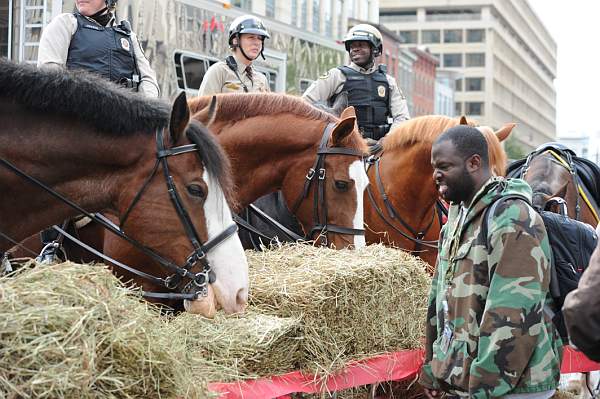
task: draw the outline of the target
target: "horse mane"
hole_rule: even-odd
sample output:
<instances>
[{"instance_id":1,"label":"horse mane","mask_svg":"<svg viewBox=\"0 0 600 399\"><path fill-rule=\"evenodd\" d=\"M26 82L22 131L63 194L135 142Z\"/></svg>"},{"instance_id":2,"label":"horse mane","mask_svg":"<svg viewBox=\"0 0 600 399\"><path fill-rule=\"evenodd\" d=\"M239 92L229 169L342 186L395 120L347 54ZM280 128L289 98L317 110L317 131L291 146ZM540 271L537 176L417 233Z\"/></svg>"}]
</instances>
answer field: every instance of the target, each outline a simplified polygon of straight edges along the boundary
<instances>
[{"instance_id":1,"label":"horse mane","mask_svg":"<svg viewBox=\"0 0 600 399\"><path fill-rule=\"evenodd\" d=\"M461 122L459 118L452 118L441 115L428 115L414 118L403 122L396 128L387 135L383 141L383 147L384 151L388 151L407 146L418 144L432 145L436 138L446 130L457 125ZM500 142L492 129L488 127L479 127L488 144L489 164L497 175L505 176L506 166L507 157ZM477 123L472 120L466 120L470 126L478 127Z\"/></svg>"},{"instance_id":2,"label":"horse mane","mask_svg":"<svg viewBox=\"0 0 600 399\"><path fill-rule=\"evenodd\" d=\"M37 68L31 65L19 64L0 58L0 97L35 111L44 112L63 116L91 126L100 132L110 135L124 135L139 132L153 133L155 129L168 126L171 106L164 101L145 98L141 95L126 90L98 75L83 71L72 71L55 68Z\"/></svg>"},{"instance_id":3,"label":"horse mane","mask_svg":"<svg viewBox=\"0 0 600 399\"><path fill-rule=\"evenodd\" d=\"M339 119L332 115L311 105L311 104L299 97L280 93L221 93L216 94L217 98L216 119L213 121L225 121L236 122L248 118L266 115L273 115L283 113L288 113L310 119L335 122ZM189 102L190 109L193 115L203 109L210 104L212 96L204 96L192 99Z\"/></svg>"},{"instance_id":4,"label":"horse mane","mask_svg":"<svg viewBox=\"0 0 600 399\"><path fill-rule=\"evenodd\" d=\"M385 136L383 143L384 150L392 150L397 148L420 143L428 144L432 144L438 136L446 130L457 125L461 122L458 118L452 118L441 115L426 115L407 120L403 122L396 128ZM469 125L475 126L475 122L469 121Z\"/></svg>"},{"instance_id":5,"label":"horse mane","mask_svg":"<svg viewBox=\"0 0 600 399\"><path fill-rule=\"evenodd\" d=\"M197 145L197 151L201 161L209 174L216 178L231 208L237 211L239 204L235 200L233 179L232 179L230 162L228 157L222 148L218 143L216 138L204 125L197 121L191 120L186 132L188 139L193 143Z\"/></svg>"}]
</instances>

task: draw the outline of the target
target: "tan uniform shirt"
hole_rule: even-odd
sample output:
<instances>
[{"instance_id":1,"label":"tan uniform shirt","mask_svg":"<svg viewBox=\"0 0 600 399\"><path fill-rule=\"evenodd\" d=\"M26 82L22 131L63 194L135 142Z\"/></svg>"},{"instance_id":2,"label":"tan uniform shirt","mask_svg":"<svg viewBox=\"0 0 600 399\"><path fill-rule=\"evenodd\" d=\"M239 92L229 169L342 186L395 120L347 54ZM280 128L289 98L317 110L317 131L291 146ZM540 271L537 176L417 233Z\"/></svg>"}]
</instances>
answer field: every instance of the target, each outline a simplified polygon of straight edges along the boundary
<instances>
[{"instance_id":1,"label":"tan uniform shirt","mask_svg":"<svg viewBox=\"0 0 600 399\"><path fill-rule=\"evenodd\" d=\"M200 96L221 93L228 93L237 92L244 93L242 82L247 86L249 92L269 92L270 88L266 76L255 70L251 65L252 73L252 80L247 75L245 69L246 65L234 55L236 59L238 76L228 67L225 61L221 61L214 64L208 69L202 81L198 95Z\"/></svg>"},{"instance_id":2,"label":"tan uniform shirt","mask_svg":"<svg viewBox=\"0 0 600 399\"><path fill-rule=\"evenodd\" d=\"M333 68L314 82L305 92L302 97L312 103L319 102L327 104L331 98L341 92L347 77L337 68ZM410 119L408 108L405 96L397 85L395 79L387 73L386 75L390 89L390 108L393 121L390 130L394 129L400 122ZM378 67L375 65L368 69L364 69L353 63L350 63L349 67L358 72L364 74L369 74L375 72Z\"/></svg>"},{"instance_id":3,"label":"tan uniform shirt","mask_svg":"<svg viewBox=\"0 0 600 399\"><path fill-rule=\"evenodd\" d=\"M66 68L68 52L72 37L75 33L77 29L77 19L73 14L65 13L55 17L43 30L40 42L38 54L38 67L61 67ZM140 75L140 82L139 91L148 97L159 97L159 87L156 79L156 75L145 57L135 33L131 33L131 39L138 68ZM109 23L110 26L114 25L114 18ZM98 24L94 20L87 18L92 23Z\"/></svg>"}]
</instances>

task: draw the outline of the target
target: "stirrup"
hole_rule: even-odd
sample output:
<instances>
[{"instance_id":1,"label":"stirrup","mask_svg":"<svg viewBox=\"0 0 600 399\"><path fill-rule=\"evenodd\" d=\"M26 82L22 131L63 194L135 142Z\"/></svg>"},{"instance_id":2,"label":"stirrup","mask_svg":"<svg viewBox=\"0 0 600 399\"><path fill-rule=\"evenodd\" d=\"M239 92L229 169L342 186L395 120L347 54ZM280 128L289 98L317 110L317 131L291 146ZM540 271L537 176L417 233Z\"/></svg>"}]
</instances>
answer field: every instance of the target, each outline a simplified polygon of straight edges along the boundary
<instances>
[{"instance_id":1,"label":"stirrup","mask_svg":"<svg viewBox=\"0 0 600 399\"><path fill-rule=\"evenodd\" d=\"M36 262L43 264L48 265L61 262L57 255L60 245L58 242L54 241L45 245L38 256L35 258Z\"/></svg>"},{"instance_id":2,"label":"stirrup","mask_svg":"<svg viewBox=\"0 0 600 399\"><path fill-rule=\"evenodd\" d=\"M14 270L12 266L8 257L8 254L4 254L0 263L0 276L8 274L13 272Z\"/></svg>"}]
</instances>

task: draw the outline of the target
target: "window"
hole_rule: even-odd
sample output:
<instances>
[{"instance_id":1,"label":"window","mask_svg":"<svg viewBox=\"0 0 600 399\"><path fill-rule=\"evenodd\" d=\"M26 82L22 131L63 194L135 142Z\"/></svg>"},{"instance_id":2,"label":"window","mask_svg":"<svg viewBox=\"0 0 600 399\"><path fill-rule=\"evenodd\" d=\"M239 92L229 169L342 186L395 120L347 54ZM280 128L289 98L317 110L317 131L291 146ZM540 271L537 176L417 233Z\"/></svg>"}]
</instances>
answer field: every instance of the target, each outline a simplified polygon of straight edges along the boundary
<instances>
[{"instance_id":1,"label":"window","mask_svg":"<svg viewBox=\"0 0 600 399\"><path fill-rule=\"evenodd\" d=\"M465 91L484 91L484 78L466 78L465 81Z\"/></svg>"},{"instance_id":2,"label":"window","mask_svg":"<svg viewBox=\"0 0 600 399\"><path fill-rule=\"evenodd\" d=\"M422 43L426 44L435 43L440 43L440 39L441 35L439 30L424 30L421 32L422 36Z\"/></svg>"},{"instance_id":3,"label":"window","mask_svg":"<svg viewBox=\"0 0 600 399\"><path fill-rule=\"evenodd\" d=\"M302 95L314 81L315 80L305 79L300 79L299 82L299 91Z\"/></svg>"},{"instance_id":4,"label":"window","mask_svg":"<svg viewBox=\"0 0 600 399\"><path fill-rule=\"evenodd\" d=\"M198 90L205 74L208 68L212 65L217 62L217 60L190 53L176 52L174 58L175 63L178 87L184 90L190 90L193 92Z\"/></svg>"},{"instance_id":5,"label":"window","mask_svg":"<svg viewBox=\"0 0 600 399\"><path fill-rule=\"evenodd\" d=\"M481 43L485 42L485 30L483 29L468 29L467 32L466 39L468 43Z\"/></svg>"},{"instance_id":6,"label":"window","mask_svg":"<svg viewBox=\"0 0 600 399\"><path fill-rule=\"evenodd\" d=\"M417 35L418 35L417 31L398 31L398 35L399 35L403 43L417 43Z\"/></svg>"},{"instance_id":7,"label":"window","mask_svg":"<svg viewBox=\"0 0 600 399\"><path fill-rule=\"evenodd\" d=\"M241 8L247 10L251 10L252 8L252 0L234 0L230 2L233 6Z\"/></svg>"},{"instance_id":8,"label":"window","mask_svg":"<svg viewBox=\"0 0 600 399\"><path fill-rule=\"evenodd\" d=\"M478 116L482 116L484 113L484 103L482 102L466 102L465 105L465 112L467 116L471 115Z\"/></svg>"},{"instance_id":9,"label":"window","mask_svg":"<svg viewBox=\"0 0 600 399\"><path fill-rule=\"evenodd\" d=\"M455 82L455 91L460 92L463 90L463 82L462 78L457 78Z\"/></svg>"},{"instance_id":10,"label":"window","mask_svg":"<svg viewBox=\"0 0 600 399\"><path fill-rule=\"evenodd\" d=\"M379 17L380 23L384 24L388 23L407 22L417 22L417 12L413 10L414 11L384 11L380 12L380 16Z\"/></svg>"},{"instance_id":11,"label":"window","mask_svg":"<svg viewBox=\"0 0 600 399\"><path fill-rule=\"evenodd\" d=\"M265 4L266 8L266 9L265 13L267 17L271 17L274 18L275 16L275 12L276 4L275 6L276 1L274 0L266 0Z\"/></svg>"},{"instance_id":12,"label":"window","mask_svg":"<svg viewBox=\"0 0 600 399\"><path fill-rule=\"evenodd\" d=\"M291 3L291 23L293 26L297 26L298 22L298 13L297 2L298 1L294 0Z\"/></svg>"},{"instance_id":13,"label":"window","mask_svg":"<svg viewBox=\"0 0 600 399\"><path fill-rule=\"evenodd\" d=\"M300 27L303 29L307 29L307 6L308 8L307 0L302 0L301 3L301 23Z\"/></svg>"},{"instance_id":14,"label":"window","mask_svg":"<svg viewBox=\"0 0 600 399\"><path fill-rule=\"evenodd\" d=\"M485 53L467 53L466 56L466 66L469 67L484 67L485 65Z\"/></svg>"},{"instance_id":15,"label":"window","mask_svg":"<svg viewBox=\"0 0 600 399\"><path fill-rule=\"evenodd\" d=\"M319 10L319 4L317 0L313 0L313 9L314 11L312 15L313 15L313 22L312 31L318 33L320 32L320 14L318 10Z\"/></svg>"},{"instance_id":16,"label":"window","mask_svg":"<svg viewBox=\"0 0 600 399\"><path fill-rule=\"evenodd\" d=\"M481 20L481 11L478 9L471 9L459 10L453 9L451 10L426 10L426 21L454 21L477 20Z\"/></svg>"},{"instance_id":17,"label":"window","mask_svg":"<svg viewBox=\"0 0 600 399\"><path fill-rule=\"evenodd\" d=\"M462 29L454 29L450 30L444 30L444 43L462 43L463 39L462 40L463 34L462 36L463 32Z\"/></svg>"},{"instance_id":18,"label":"window","mask_svg":"<svg viewBox=\"0 0 600 399\"><path fill-rule=\"evenodd\" d=\"M5 1L5 5L0 6L0 57L6 57L10 58L9 50L11 43L9 43L9 30L10 28L8 24L12 11Z\"/></svg>"},{"instance_id":19,"label":"window","mask_svg":"<svg viewBox=\"0 0 600 399\"><path fill-rule=\"evenodd\" d=\"M463 54L461 53L450 53L448 54L444 54L443 57L443 66L446 67L462 67L463 65Z\"/></svg>"},{"instance_id":20,"label":"window","mask_svg":"<svg viewBox=\"0 0 600 399\"><path fill-rule=\"evenodd\" d=\"M455 102L455 116L459 116L463 115L462 108L462 103L460 102Z\"/></svg>"}]
</instances>

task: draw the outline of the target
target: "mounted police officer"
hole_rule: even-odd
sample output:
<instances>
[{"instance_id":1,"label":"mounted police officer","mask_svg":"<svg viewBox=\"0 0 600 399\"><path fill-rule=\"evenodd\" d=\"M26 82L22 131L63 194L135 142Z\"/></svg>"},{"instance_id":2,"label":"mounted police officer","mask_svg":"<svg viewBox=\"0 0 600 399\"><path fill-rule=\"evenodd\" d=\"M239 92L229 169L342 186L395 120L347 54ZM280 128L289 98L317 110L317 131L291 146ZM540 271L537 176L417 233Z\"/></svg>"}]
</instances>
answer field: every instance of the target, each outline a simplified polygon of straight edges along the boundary
<instances>
[{"instance_id":1,"label":"mounted police officer","mask_svg":"<svg viewBox=\"0 0 600 399\"><path fill-rule=\"evenodd\" d=\"M199 89L199 96L219 93L238 92L270 92L269 84L265 76L254 68L252 64L260 55L264 58L264 40L271 37L260 19L250 15L245 15L234 19L229 28L229 46L234 54L211 66L206 72Z\"/></svg>"},{"instance_id":2,"label":"mounted police officer","mask_svg":"<svg viewBox=\"0 0 600 399\"><path fill-rule=\"evenodd\" d=\"M332 69L322 76L309 87L302 97L313 103L321 102L332 105L336 97L344 91L348 93L348 105L354 106L357 113L359 129L365 138L379 140L392 128L401 122L410 118L405 97L397 85L394 78L386 73L386 67L382 65L376 66L374 62L375 58L381 55L383 49L381 33L371 25L365 24L359 24L350 29L344 39L344 43L350 57L350 65Z\"/></svg>"},{"instance_id":3,"label":"mounted police officer","mask_svg":"<svg viewBox=\"0 0 600 399\"><path fill-rule=\"evenodd\" d=\"M54 18L43 31L40 42L38 60L38 67L58 66L70 69L82 69L96 73L111 81L140 92L149 97L159 97L159 91L156 76L142 50L136 35L132 31L129 22L124 20L116 26L114 13L117 0L76 0L77 12L61 14Z\"/></svg>"}]
</instances>

